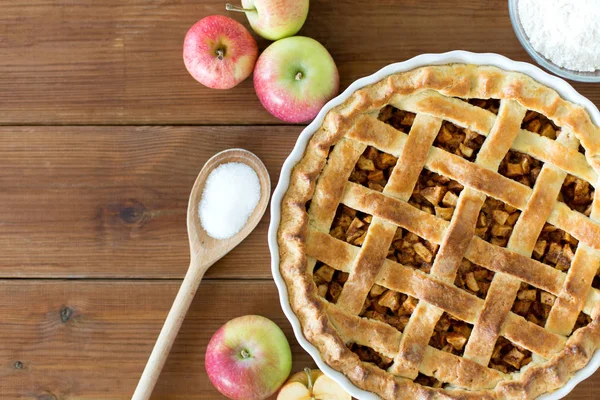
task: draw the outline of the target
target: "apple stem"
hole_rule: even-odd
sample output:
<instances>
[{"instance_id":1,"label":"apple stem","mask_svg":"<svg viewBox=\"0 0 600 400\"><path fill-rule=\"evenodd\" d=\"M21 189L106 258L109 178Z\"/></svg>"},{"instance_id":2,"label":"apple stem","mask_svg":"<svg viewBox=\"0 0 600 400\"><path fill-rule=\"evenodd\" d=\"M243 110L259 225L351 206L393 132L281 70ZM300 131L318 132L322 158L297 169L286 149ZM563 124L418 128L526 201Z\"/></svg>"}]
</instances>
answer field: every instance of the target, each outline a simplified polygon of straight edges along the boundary
<instances>
[{"instance_id":1,"label":"apple stem","mask_svg":"<svg viewBox=\"0 0 600 400\"><path fill-rule=\"evenodd\" d=\"M295 76L295 80L301 80L303 77L302 71L301 73L299 70Z\"/></svg>"},{"instance_id":2,"label":"apple stem","mask_svg":"<svg viewBox=\"0 0 600 400\"><path fill-rule=\"evenodd\" d=\"M224 51L221 49L217 49L216 54L217 52L217 57L219 60L223 60L224 56Z\"/></svg>"},{"instance_id":3,"label":"apple stem","mask_svg":"<svg viewBox=\"0 0 600 400\"><path fill-rule=\"evenodd\" d=\"M246 359L250 357L250 353L245 349L242 349L240 353L243 359Z\"/></svg>"},{"instance_id":4,"label":"apple stem","mask_svg":"<svg viewBox=\"0 0 600 400\"><path fill-rule=\"evenodd\" d=\"M304 371L307 376L307 388L309 389L310 395L310 400L316 400L315 396L313 394L313 385L310 368L306 367L305 369L304 367Z\"/></svg>"},{"instance_id":5,"label":"apple stem","mask_svg":"<svg viewBox=\"0 0 600 400\"><path fill-rule=\"evenodd\" d=\"M308 383L307 384L308 388L312 393L312 388L313 384L312 380L311 373L310 369L307 367L303 369L305 370L304 371L307 376Z\"/></svg>"},{"instance_id":6,"label":"apple stem","mask_svg":"<svg viewBox=\"0 0 600 400\"><path fill-rule=\"evenodd\" d=\"M228 3L226 3L226 9L227 11L244 12L252 12L257 10L255 8L249 9L248 9L238 6Z\"/></svg>"}]
</instances>

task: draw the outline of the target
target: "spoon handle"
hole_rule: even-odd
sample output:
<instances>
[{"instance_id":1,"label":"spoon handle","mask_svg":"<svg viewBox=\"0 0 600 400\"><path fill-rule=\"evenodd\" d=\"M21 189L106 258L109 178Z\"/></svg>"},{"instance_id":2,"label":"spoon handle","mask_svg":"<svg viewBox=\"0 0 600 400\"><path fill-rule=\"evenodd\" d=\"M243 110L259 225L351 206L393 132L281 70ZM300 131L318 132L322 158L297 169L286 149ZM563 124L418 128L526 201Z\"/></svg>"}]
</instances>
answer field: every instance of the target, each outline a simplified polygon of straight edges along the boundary
<instances>
[{"instance_id":1,"label":"spoon handle","mask_svg":"<svg viewBox=\"0 0 600 400\"><path fill-rule=\"evenodd\" d=\"M196 258L193 258L183 281L162 328L151 354L133 395L131 400L148 400L150 397L178 333L198 287L207 268L201 267Z\"/></svg>"}]
</instances>

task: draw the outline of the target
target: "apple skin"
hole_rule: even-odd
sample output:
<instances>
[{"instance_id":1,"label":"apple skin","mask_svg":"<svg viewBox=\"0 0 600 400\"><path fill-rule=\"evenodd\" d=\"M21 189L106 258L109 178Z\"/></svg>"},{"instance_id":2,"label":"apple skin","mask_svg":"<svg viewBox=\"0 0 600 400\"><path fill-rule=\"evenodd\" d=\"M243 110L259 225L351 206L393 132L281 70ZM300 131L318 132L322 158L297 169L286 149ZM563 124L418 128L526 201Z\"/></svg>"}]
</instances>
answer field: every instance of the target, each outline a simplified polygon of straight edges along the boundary
<instances>
[{"instance_id":1,"label":"apple skin","mask_svg":"<svg viewBox=\"0 0 600 400\"><path fill-rule=\"evenodd\" d=\"M297 123L305 122L314 118L326 102L337 94L339 87L339 76L337 68L333 59L327 50L316 40L306 37L297 36L280 40L271 44L261 55L256 64L254 74L254 86L258 97L262 104L272 115L286 122Z\"/></svg>"},{"instance_id":2,"label":"apple skin","mask_svg":"<svg viewBox=\"0 0 600 400\"><path fill-rule=\"evenodd\" d=\"M252 73L258 54L258 47L255 40L247 29L240 23L230 18L219 15L214 15L203 18L192 26L187 33L184 40L183 55L185 65L189 73L198 81L209 88L220 89L228 89L235 86L245 79ZM219 50L223 52L222 57L217 54Z\"/></svg>"},{"instance_id":3,"label":"apple skin","mask_svg":"<svg viewBox=\"0 0 600 400\"><path fill-rule=\"evenodd\" d=\"M272 321L264 317L256 315L249 315L232 319L216 331L207 347L205 359L205 367L209 378L218 391L231 399L238 400L263 400L277 391L289 376L292 364L292 358L290 346L285 336L279 327Z\"/></svg>"},{"instance_id":4,"label":"apple skin","mask_svg":"<svg viewBox=\"0 0 600 400\"><path fill-rule=\"evenodd\" d=\"M242 0L242 5L244 9L253 11L246 11L246 15L250 24L255 32L266 39L275 41L287 37L295 35L302 27L307 17L309 9L309 0Z\"/></svg>"}]
</instances>

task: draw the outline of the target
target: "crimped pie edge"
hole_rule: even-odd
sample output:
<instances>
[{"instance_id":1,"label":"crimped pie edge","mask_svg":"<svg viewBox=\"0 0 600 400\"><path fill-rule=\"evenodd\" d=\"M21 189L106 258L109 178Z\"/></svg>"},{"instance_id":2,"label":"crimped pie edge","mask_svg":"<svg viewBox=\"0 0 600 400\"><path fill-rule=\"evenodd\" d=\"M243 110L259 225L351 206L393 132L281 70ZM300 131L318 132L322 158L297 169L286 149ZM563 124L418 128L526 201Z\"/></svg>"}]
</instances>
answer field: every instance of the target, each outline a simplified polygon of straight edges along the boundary
<instances>
[{"instance_id":1,"label":"crimped pie edge","mask_svg":"<svg viewBox=\"0 0 600 400\"><path fill-rule=\"evenodd\" d=\"M558 125L569 126L581 140L588 153L588 159L597 160L599 131L583 108L564 100L553 90L520 73L503 71L495 67L455 64L451 66L426 66L407 72L388 76L378 82L359 89L343 103L328 112L322 125L311 139L300 162L293 168L289 187L282 201L280 227L277 235L279 244L281 272L288 288L291 306L302 324L304 334L311 343L317 347L327 363L335 369L343 372L356 386L379 394L386 398L444 397L461 398L499 398L516 396L525 392L531 397L560 387L578 370L584 366L600 344L600 329L598 325L598 309L592 314L593 322L570 337L565 348L546 363L529 368L515 381L503 381L493 390L481 392L448 391L422 387L402 378L394 379L392 375L360 362L354 356L336 334L324 311L324 306L314 290L311 276L302 272L307 260L303 250L307 220L304 205L312 196L315 182L324 164L329 147L340 139L354 118L371 107L378 108L387 103L387 99L399 90L417 91L432 88L450 96L474 98L498 97L514 99L530 109L537 109L549 117L558 119ZM396 88L395 78L400 75L409 75L414 78L408 88ZM488 83L477 86L478 92L472 92L473 79ZM500 80L509 80L510 84L494 86ZM597 164L592 160L591 164L597 172ZM560 117L560 110L569 112ZM585 135L585 131L594 133Z\"/></svg>"}]
</instances>

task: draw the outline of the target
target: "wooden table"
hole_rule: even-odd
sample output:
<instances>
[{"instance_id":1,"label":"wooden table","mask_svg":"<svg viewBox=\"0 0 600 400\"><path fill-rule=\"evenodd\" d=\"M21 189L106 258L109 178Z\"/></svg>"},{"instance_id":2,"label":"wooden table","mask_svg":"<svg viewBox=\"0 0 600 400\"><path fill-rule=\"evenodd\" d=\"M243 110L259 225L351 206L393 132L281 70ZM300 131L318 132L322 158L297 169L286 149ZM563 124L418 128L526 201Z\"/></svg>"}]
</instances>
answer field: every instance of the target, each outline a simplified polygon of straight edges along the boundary
<instances>
[{"instance_id":1,"label":"wooden table","mask_svg":"<svg viewBox=\"0 0 600 400\"><path fill-rule=\"evenodd\" d=\"M189 26L208 14L225 14L224 0L23 0L0 1L0 391L1 399L65 400L70 399L128 399L131 395L189 262L185 223L187 197L196 175L209 156L228 147L244 147L258 154L268 166L273 184L302 127L283 125L261 108L249 79L231 91L212 91L194 82L182 63L182 40ZM496 52L517 60L531 61L517 41L510 24L505 1L403 1L313 0L307 22L301 33L321 41L329 50L338 64L342 88L390 63L425 53L463 49L478 52ZM266 315L283 327L293 347L295 371L313 362L298 346L281 311L270 274L267 236L268 216L242 245L210 269L192 306L155 391L154 399L220 399L205 375L202 357L211 334L228 319L251 312ZM594 385L600 382L599 374L579 385L568 399L594 399ZM600 106L600 85L573 83L578 91ZM245 23L244 15L229 15ZM260 39L261 50L268 43Z\"/></svg>"}]
</instances>

